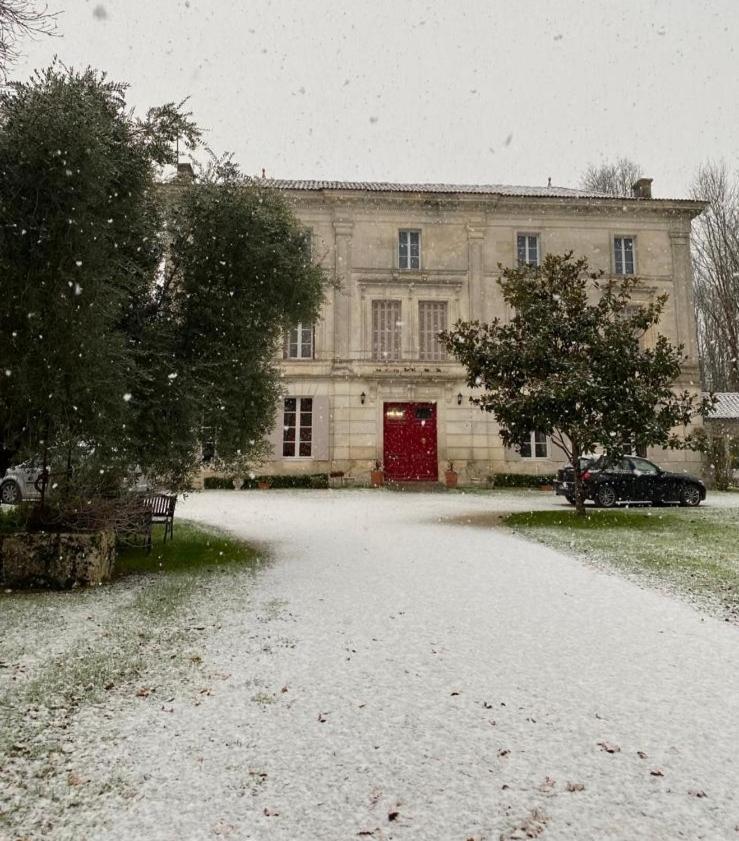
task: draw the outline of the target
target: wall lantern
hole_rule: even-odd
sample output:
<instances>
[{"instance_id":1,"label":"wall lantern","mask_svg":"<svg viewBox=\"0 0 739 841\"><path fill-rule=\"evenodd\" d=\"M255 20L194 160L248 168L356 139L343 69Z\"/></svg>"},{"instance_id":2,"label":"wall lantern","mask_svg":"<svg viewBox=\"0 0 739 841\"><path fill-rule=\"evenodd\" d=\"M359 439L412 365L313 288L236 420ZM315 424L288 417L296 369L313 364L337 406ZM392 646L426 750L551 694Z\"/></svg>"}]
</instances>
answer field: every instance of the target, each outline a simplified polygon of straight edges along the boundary
<instances>
[{"instance_id":1,"label":"wall lantern","mask_svg":"<svg viewBox=\"0 0 739 841\"><path fill-rule=\"evenodd\" d=\"M363 391L360 395L360 401L362 405L364 405L366 400L366 393Z\"/></svg>"},{"instance_id":2,"label":"wall lantern","mask_svg":"<svg viewBox=\"0 0 739 841\"><path fill-rule=\"evenodd\" d=\"M463 400L463 396L461 392L457 394L457 403L460 407L462 404Z\"/></svg>"}]
</instances>

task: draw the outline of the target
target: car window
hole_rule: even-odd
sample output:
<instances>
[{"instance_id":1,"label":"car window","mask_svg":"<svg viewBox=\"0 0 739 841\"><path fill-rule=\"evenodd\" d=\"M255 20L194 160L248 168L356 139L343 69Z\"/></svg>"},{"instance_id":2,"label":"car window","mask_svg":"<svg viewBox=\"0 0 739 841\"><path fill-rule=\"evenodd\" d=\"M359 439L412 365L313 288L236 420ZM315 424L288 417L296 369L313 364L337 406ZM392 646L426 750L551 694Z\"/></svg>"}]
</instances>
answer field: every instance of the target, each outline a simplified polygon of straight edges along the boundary
<instances>
[{"instance_id":1,"label":"car window","mask_svg":"<svg viewBox=\"0 0 739 841\"><path fill-rule=\"evenodd\" d=\"M635 470L642 474L655 475L660 472L658 467L652 463L644 459L638 458L632 458L631 461L633 464Z\"/></svg>"},{"instance_id":2,"label":"car window","mask_svg":"<svg viewBox=\"0 0 739 841\"><path fill-rule=\"evenodd\" d=\"M605 469L609 472L622 474L627 473L631 473L633 469L632 465L628 459L620 459L620 460L609 463Z\"/></svg>"}]
</instances>

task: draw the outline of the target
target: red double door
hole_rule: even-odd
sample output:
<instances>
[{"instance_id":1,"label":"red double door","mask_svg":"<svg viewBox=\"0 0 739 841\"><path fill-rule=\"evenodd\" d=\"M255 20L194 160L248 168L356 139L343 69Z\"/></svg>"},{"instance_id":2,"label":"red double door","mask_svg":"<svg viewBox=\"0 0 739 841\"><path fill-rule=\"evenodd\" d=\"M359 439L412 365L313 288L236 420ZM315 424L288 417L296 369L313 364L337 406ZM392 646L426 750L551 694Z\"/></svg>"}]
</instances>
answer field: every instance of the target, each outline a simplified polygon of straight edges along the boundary
<instances>
[{"instance_id":1,"label":"red double door","mask_svg":"<svg viewBox=\"0 0 739 841\"><path fill-rule=\"evenodd\" d=\"M398 481L436 481L438 477L437 452L437 418L436 403L384 403L384 470L386 479Z\"/></svg>"}]
</instances>

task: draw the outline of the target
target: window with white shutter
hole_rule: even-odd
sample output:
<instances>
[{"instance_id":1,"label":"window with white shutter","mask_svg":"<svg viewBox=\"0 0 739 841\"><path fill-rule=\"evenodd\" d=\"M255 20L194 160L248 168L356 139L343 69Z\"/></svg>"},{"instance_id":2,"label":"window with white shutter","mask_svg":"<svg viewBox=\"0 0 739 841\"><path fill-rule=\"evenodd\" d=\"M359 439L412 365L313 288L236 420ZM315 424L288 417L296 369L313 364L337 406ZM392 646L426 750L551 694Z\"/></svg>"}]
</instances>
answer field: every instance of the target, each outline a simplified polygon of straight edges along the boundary
<instances>
[{"instance_id":1,"label":"window with white shutter","mask_svg":"<svg viewBox=\"0 0 739 841\"><path fill-rule=\"evenodd\" d=\"M381 361L395 361L401 359L401 339L402 333L401 310L401 302L394 300L380 300L372 302L372 358Z\"/></svg>"},{"instance_id":2,"label":"window with white shutter","mask_svg":"<svg viewBox=\"0 0 739 841\"><path fill-rule=\"evenodd\" d=\"M439 341L438 334L447 329L447 302L427 301L420 301L419 306L419 358L423 361L442 361L447 359L447 350Z\"/></svg>"}]
</instances>

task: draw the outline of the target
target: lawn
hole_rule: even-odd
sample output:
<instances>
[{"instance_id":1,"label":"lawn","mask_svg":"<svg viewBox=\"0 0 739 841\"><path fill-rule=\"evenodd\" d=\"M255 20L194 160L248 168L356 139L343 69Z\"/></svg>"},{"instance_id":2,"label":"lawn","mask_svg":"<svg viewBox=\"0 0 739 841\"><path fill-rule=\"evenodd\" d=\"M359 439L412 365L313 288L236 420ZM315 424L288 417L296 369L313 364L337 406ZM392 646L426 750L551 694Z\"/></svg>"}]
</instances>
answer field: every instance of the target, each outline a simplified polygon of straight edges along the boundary
<instances>
[{"instance_id":1,"label":"lawn","mask_svg":"<svg viewBox=\"0 0 739 841\"><path fill-rule=\"evenodd\" d=\"M0 756L7 758L0 766L0 814L0 837L12 828L20 838L31 830L43 835L42 812L51 820L72 804L76 787L68 785L67 756L73 733L105 715L112 706L123 710L149 696L161 702L180 694L201 677L201 633L219 622L218 597L209 602L208 595L230 587L233 575L250 577L263 563L254 549L225 535L177 521L173 540L163 544L163 529L155 528L153 550L148 556L141 547L127 547L119 554L115 580L107 585L64 592L0 592ZM118 786L113 769L96 781L96 795ZM46 800L35 794L44 788Z\"/></svg>"},{"instance_id":2,"label":"lawn","mask_svg":"<svg viewBox=\"0 0 739 841\"><path fill-rule=\"evenodd\" d=\"M502 519L503 524L521 534L563 551L577 554L658 587L664 587L696 604L731 621L739 621L739 513L735 508L713 509L638 509L590 510L585 518L577 517L573 511L540 511L510 514Z\"/></svg>"}]
</instances>

